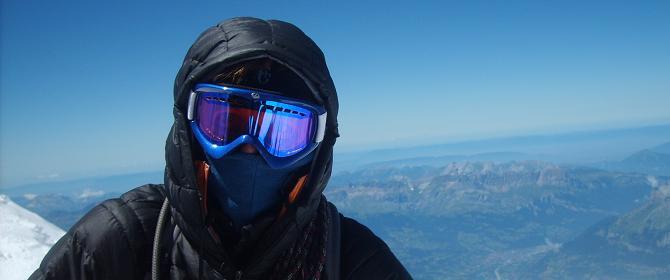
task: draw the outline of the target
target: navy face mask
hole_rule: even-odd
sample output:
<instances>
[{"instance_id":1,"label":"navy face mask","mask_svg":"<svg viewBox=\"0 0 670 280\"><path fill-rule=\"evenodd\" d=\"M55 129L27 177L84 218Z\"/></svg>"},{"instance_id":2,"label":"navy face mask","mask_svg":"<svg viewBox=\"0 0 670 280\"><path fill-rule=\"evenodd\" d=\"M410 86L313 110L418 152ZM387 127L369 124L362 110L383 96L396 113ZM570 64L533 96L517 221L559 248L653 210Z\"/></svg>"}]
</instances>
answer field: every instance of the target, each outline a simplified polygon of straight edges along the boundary
<instances>
[{"instance_id":1,"label":"navy face mask","mask_svg":"<svg viewBox=\"0 0 670 280\"><path fill-rule=\"evenodd\" d=\"M282 189L286 186L293 173L311 162L315 152L310 153L293 165L282 169L272 169L258 153L252 154L236 151L225 156L220 159L213 159L207 156L207 161L210 166L211 176L208 182L208 190L211 198L215 199L227 216L232 220L234 227L238 229L253 222L260 214L278 207L285 198L286 194Z\"/></svg>"}]
</instances>

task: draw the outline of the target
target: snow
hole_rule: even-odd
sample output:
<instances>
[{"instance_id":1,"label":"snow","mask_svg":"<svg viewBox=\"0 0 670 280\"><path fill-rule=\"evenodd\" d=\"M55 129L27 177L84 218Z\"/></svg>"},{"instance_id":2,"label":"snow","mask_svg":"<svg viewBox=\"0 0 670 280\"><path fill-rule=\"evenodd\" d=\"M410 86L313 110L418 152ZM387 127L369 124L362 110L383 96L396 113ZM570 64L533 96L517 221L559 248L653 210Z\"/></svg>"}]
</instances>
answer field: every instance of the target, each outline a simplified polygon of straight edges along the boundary
<instances>
[{"instance_id":1,"label":"snow","mask_svg":"<svg viewBox=\"0 0 670 280\"><path fill-rule=\"evenodd\" d=\"M105 194L105 192L101 190L97 190L85 189L79 196L80 199L84 199L88 198L101 196Z\"/></svg>"},{"instance_id":2,"label":"snow","mask_svg":"<svg viewBox=\"0 0 670 280\"><path fill-rule=\"evenodd\" d=\"M65 233L65 232L56 226L45 220L36 214L21 207L12 201L5 195L0 195L0 279L6 280L21 279L26 279L31 275L34 270L38 268L41 261L52 245L56 243Z\"/></svg>"}]
</instances>

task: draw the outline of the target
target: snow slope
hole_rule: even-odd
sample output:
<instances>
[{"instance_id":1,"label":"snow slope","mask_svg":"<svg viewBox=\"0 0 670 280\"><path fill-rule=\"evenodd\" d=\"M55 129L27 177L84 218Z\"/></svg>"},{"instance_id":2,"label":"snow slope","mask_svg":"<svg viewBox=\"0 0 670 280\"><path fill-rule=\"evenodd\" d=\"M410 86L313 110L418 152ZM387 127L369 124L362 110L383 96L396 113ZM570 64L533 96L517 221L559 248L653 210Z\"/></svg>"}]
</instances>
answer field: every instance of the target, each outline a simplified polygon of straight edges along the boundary
<instances>
[{"instance_id":1,"label":"snow slope","mask_svg":"<svg viewBox=\"0 0 670 280\"><path fill-rule=\"evenodd\" d=\"M27 279L34 270L37 269L42 259L51 247L54 244L63 236L65 232L56 226L45 220L36 214L21 207L12 201L5 195L0 194L0 279L6 280L21 279Z\"/></svg>"}]
</instances>

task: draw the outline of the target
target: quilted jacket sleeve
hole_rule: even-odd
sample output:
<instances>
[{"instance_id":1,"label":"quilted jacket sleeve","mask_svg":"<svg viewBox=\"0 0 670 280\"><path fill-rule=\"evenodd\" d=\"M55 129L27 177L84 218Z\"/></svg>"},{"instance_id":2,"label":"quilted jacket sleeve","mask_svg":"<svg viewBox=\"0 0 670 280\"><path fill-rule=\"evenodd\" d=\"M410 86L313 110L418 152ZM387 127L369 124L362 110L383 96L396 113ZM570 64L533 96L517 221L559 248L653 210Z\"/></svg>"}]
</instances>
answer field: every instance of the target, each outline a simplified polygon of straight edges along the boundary
<instances>
[{"instance_id":1,"label":"quilted jacket sleeve","mask_svg":"<svg viewBox=\"0 0 670 280\"><path fill-rule=\"evenodd\" d=\"M146 185L135 189L125 194L120 198L107 200L91 210L68 231L51 249L42 261L40 267L33 273L29 279L142 279L150 269L151 249L152 236L162 197L162 189L155 185Z\"/></svg>"}]
</instances>

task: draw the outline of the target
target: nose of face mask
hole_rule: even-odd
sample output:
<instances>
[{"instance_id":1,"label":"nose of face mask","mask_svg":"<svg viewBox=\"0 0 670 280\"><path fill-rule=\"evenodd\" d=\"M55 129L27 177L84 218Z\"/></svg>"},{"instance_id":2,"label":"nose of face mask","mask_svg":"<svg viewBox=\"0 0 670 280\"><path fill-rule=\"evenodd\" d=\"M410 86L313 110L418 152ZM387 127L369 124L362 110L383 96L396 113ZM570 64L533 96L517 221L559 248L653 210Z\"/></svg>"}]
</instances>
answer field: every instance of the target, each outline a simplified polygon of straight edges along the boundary
<instances>
[{"instance_id":1,"label":"nose of face mask","mask_svg":"<svg viewBox=\"0 0 670 280\"><path fill-rule=\"evenodd\" d=\"M232 221L234 226L238 229L245 225L252 223L255 218L267 211L276 210L284 198L282 190L295 171L310 163L315 152L309 154L292 166L280 169L272 169L258 153L251 153L235 152L218 159L207 158L212 175L208 183L208 188L211 198L215 199L224 212Z\"/></svg>"}]
</instances>

